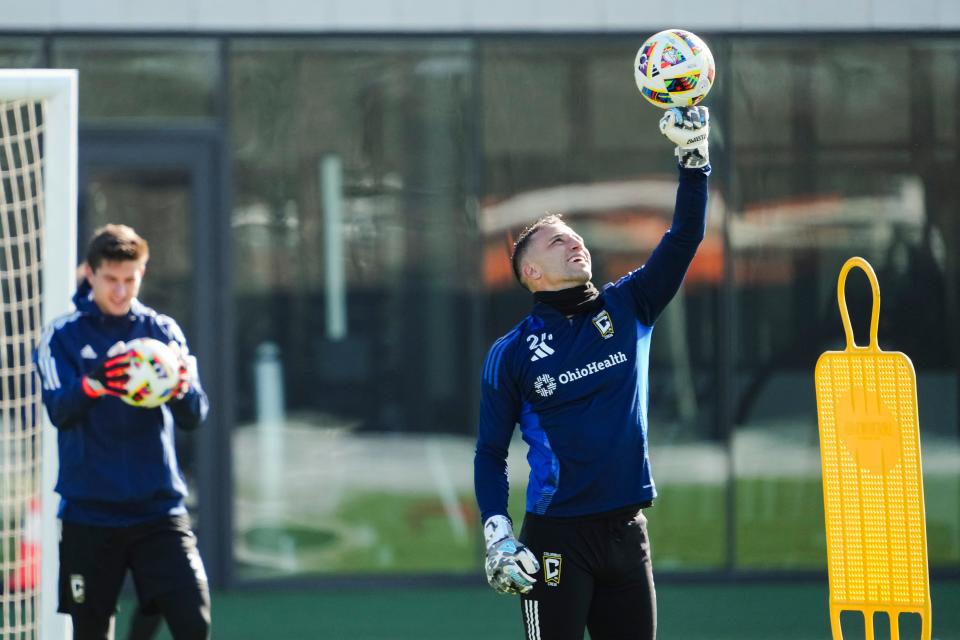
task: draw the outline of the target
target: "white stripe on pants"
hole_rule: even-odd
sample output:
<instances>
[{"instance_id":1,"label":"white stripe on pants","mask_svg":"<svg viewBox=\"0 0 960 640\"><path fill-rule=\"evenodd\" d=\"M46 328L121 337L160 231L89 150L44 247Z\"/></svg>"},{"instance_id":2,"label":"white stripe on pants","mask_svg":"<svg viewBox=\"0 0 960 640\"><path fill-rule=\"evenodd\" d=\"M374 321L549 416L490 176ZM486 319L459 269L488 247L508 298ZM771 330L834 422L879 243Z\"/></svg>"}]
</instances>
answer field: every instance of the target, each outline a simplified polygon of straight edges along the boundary
<instances>
[{"instance_id":1,"label":"white stripe on pants","mask_svg":"<svg viewBox=\"0 0 960 640\"><path fill-rule=\"evenodd\" d=\"M540 640L541 637L540 632L538 605L537 600L527 600L523 602L524 609L524 613L527 630L527 636L528 640Z\"/></svg>"}]
</instances>

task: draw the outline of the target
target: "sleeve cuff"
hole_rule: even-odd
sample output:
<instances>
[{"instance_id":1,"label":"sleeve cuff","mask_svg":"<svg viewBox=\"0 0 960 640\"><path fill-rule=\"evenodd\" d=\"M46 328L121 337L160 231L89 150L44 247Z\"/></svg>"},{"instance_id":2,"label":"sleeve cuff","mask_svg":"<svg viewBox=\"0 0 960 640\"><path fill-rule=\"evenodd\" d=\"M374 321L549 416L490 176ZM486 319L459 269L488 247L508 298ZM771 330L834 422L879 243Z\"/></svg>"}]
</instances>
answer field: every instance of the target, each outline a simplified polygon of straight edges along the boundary
<instances>
[{"instance_id":1,"label":"sleeve cuff","mask_svg":"<svg viewBox=\"0 0 960 640\"><path fill-rule=\"evenodd\" d=\"M702 167L694 168L687 168L678 163L678 167L681 177L692 177L699 176L708 177L712 172L712 168L710 162Z\"/></svg>"}]
</instances>

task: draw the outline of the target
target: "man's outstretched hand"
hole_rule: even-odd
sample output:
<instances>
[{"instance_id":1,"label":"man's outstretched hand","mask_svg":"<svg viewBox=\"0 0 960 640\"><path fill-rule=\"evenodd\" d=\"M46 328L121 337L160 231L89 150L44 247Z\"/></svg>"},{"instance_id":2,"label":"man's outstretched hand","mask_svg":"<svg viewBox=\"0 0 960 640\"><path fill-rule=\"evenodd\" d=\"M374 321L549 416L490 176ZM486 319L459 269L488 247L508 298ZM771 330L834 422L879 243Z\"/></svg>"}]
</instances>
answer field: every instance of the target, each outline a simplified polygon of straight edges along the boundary
<instances>
[{"instance_id":1,"label":"man's outstretched hand","mask_svg":"<svg viewBox=\"0 0 960 640\"><path fill-rule=\"evenodd\" d=\"M700 168L709 164L708 138L709 134L709 112L707 107L696 106L692 107L673 108L666 111L659 123L661 133L676 145L675 155L677 155L680 165L686 168Z\"/></svg>"}]
</instances>

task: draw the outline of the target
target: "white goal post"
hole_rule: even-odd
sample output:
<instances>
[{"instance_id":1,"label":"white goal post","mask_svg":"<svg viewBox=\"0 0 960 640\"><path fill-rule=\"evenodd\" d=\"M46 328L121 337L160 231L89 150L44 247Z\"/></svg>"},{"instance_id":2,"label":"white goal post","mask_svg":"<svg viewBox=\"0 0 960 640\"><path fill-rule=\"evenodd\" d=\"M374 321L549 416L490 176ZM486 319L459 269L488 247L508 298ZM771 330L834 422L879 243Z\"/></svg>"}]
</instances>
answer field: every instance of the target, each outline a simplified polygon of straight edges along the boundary
<instances>
[{"instance_id":1,"label":"white goal post","mask_svg":"<svg viewBox=\"0 0 960 640\"><path fill-rule=\"evenodd\" d=\"M0 394L0 468L0 528L4 547L0 552L3 565L2 614L0 640L64 639L69 631L69 618L58 615L58 529L56 517L58 498L53 491L57 469L57 434L39 404L39 385L29 357L44 325L69 310L76 285L78 97L78 79L76 70L42 69L0 70L0 211L0 283L3 287L0 303L0 363L4 380ZM34 553L20 551L37 545L37 517L39 521L39 579L22 577L37 573Z\"/></svg>"}]
</instances>

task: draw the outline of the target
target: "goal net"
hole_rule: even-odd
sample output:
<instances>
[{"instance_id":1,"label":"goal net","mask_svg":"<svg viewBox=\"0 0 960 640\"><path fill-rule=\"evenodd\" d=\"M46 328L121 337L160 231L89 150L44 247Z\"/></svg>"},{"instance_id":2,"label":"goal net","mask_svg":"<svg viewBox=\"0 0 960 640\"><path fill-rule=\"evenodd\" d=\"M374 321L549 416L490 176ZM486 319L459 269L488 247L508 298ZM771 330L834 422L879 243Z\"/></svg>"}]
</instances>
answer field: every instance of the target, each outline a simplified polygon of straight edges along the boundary
<instances>
[{"instance_id":1,"label":"goal net","mask_svg":"<svg viewBox=\"0 0 960 640\"><path fill-rule=\"evenodd\" d=\"M40 396L40 385L31 359L44 325L67 309L74 273L76 249L76 143L77 133L76 72L60 70L0 70L0 572L0 640L21 640L64 637L64 622L57 617L57 562L56 497L53 492L56 470L56 433L47 423Z\"/></svg>"}]
</instances>

